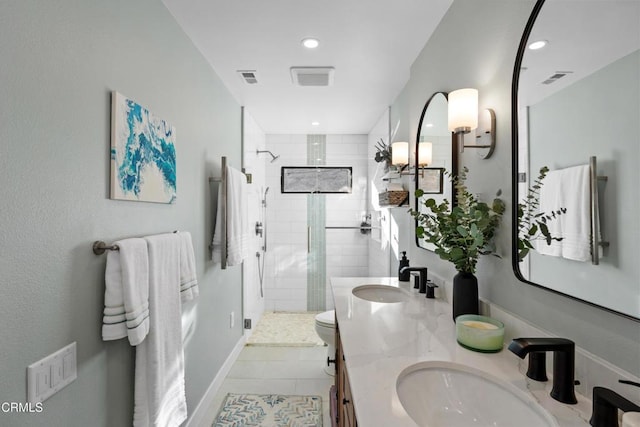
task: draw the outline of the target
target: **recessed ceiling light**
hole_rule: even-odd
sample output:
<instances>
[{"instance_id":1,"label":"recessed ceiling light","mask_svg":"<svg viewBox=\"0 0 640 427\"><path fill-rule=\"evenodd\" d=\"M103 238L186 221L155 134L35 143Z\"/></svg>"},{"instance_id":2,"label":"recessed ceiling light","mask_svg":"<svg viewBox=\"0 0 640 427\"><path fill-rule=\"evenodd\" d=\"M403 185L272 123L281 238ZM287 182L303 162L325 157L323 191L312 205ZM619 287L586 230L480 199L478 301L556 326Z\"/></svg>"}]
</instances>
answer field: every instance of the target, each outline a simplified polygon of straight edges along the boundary
<instances>
[{"instance_id":1,"label":"recessed ceiling light","mask_svg":"<svg viewBox=\"0 0 640 427\"><path fill-rule=\"evenodd\" d=\"M302 45L307 48L309 49L313 49L318 47L319 45L319 40L314 38L306 38L302 40Z\"/></svg>"},{"instance_id":2,"label":"recessed ceiling light","mask_svg":"<svg viewBox=\"0 0 640 427\"><path fill-rule=\"evenodd\" d=\"M528 48L532 50L537 50L542 48L546 46L548 42L545 40L537 40L539 41L532 42L532 43L528 45Z\"/></svg>"},{"instance_id":3,"label":"recessed ceiling light","mask_svg":"<svg viewBox=\"0 0 640 427\"><path fill-rule=\"evenodd\" d=\"M428 123L427 122L426 127L430 128L434 126L433 123Z\"/></svg>"},{"instance_id":4,"label":"recessed ceiling light","mask_svg":"<svg viewBox=\"0 0 640 427\"><path fill-rule=\"evenodd\" d=\"M313 126L318 126L321 124L317 121L314 121L310 124Z\"/></svg>"}]
</instances>

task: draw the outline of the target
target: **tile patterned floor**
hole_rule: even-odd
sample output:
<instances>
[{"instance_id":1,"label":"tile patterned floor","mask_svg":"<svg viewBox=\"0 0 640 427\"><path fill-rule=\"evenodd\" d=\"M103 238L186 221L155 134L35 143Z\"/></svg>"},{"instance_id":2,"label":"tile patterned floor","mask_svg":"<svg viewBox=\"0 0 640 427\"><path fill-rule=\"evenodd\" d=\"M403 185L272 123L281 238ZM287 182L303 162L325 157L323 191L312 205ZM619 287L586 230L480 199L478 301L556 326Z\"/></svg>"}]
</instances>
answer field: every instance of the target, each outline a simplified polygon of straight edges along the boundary
<instances>
[{"instance_id":1,"label":"tile patterned floor","mask_svg":"<svg viewBox=\"0 0 640 427\"><path fill-rule=\"evenodd\" d=\"M325 342L315 333L315 316L319 313L315 312L265 312L260 320L257 324L255 329L248 341L246 345L275 346L323 346Z\"/></svg>"},{"instance_id":2,"label":"tile patterned floor","mask_svg":"<svg viewBox=\"0 0 640 427\"><path fill-rule=\"evenodd\" d=\"M206 422L203 426L210 427L214 420L227 393L241 393L299 395L318 395L322 397L323 415L323 426L331 426L329 415L329 389L334 382L334 377L330 376L323 371L326 363L327 347L277 347L245 346L241 352L226 378L207 413Z\"/></svg>"}]
</instances>

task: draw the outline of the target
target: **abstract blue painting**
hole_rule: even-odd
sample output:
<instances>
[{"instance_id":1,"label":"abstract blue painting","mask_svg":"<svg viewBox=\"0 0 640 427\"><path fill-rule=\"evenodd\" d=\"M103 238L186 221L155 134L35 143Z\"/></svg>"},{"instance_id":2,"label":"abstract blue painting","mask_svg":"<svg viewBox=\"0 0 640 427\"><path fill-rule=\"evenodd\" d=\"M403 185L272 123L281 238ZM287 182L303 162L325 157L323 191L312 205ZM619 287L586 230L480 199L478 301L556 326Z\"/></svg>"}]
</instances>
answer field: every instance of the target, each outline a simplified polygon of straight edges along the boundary
<instances>
[{"instance_id":1,"label":"abstract blue painting","mask_svg":"<svg viewBox=\"0 0 640 427\"><path fill-rule=\"evenodd\" d=\"M166 203L174 203L176 199L176 162L175 143L176 135L175 128L162 119L156 117L144 107L132 100L114 91L112 95L111 176L111 199Z\"/></svg>"}]
</instances>

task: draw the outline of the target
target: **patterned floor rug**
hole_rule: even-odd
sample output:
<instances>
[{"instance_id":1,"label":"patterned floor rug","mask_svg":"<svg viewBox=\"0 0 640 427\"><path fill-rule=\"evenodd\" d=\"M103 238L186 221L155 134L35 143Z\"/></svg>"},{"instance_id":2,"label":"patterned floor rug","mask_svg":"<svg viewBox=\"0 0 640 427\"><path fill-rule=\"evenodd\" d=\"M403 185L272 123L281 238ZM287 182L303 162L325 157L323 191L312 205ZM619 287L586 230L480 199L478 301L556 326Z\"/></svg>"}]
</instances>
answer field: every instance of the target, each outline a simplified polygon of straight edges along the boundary
<instances>
[{"instance_id":1,"label":"patterned floor rug","mask_svg":"<svg viewBox=\"0 0 640 427\"><path fill-rule=\"evenodd\" d=\"M322 427L322 398L318 396L289 396L273 394L262 395L246 394L233 394L228 394L212 427Z\"/></svg>"},{"instance_id":2,"label":"patterned floor rug","mask_svg":"<svg viewBox=\"0 0 640 427\"><path fill-rule=\"evenodd\" d=\"M321 346L325 344L315 331L315 316L319 313L315 312L264 312L263 316L257 324L255 330L247 342L247 345L258 346Z\"/></svg>"}]
</instances>

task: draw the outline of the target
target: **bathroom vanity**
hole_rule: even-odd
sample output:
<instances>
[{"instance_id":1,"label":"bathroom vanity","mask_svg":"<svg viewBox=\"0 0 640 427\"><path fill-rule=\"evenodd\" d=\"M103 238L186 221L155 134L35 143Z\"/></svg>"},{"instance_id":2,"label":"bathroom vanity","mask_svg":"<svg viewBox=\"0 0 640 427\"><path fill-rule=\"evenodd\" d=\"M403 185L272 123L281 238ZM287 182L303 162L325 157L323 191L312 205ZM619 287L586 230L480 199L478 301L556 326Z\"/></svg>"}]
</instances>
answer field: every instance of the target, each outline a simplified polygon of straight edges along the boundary
<instances>
[{"instance_id":1,"label":"bathroom vanity","mask_svg":"<svg viewBox=\"0 0 640 427\"><path fill-rule=\"evenodd\" d=\"M358 425L356 419L349 379L345 364L345 358L341 344L339 327L336 321L336 326L335 330L336 336L336 357L335 359L336 373L335 377L337 393L337 414L331 414L338 419L338 423L340 427L355 427Z\"/></svg>"},{"instance_id":2,"label":"bathroom vanity","mask_svg":"<svg viewBox=\"0 0 640 427\"><path fill-rule=\"evenodd\" d=\"M467 390L457 389L459 383L472 388L472 382L446 383L430 389L428 376L420 377L412 390L407 376L424 367L452 370L455 374L461 373L481 383L476 401L482 400L479 395L492 388L500 389L495 401L487 406L500 416L512 410L512 406L521 405L536 412L551 426L586 427L591 413L591 401L578 393L578 403L574 405L563 404L549 397L551 382L537 382L525 377L526 364L505 348L500 352L491 354L474 352L461 347L456 341L455 325L451 318L451 307L444 299L427 299L408 282L398 282L396 278L363 278L332 278L331 283L335 302L336 318L336 384L338 391L338 417L340 426L381 426L452 425L445 421L440 424L426 422L420 408L436 404L429 397L455 395L458 400ZM452 412L463 413L471 409L484 412L482 408L462 407L438 410L445 418ZM506 325L506 346L513 337L514 329L507 319L503 319ZM375 289L381 285L387 286L378 298ZM529 425L518 419L517 426ZM551 375L551 363L547 367Z\"/></svg>"}]
</instances>

